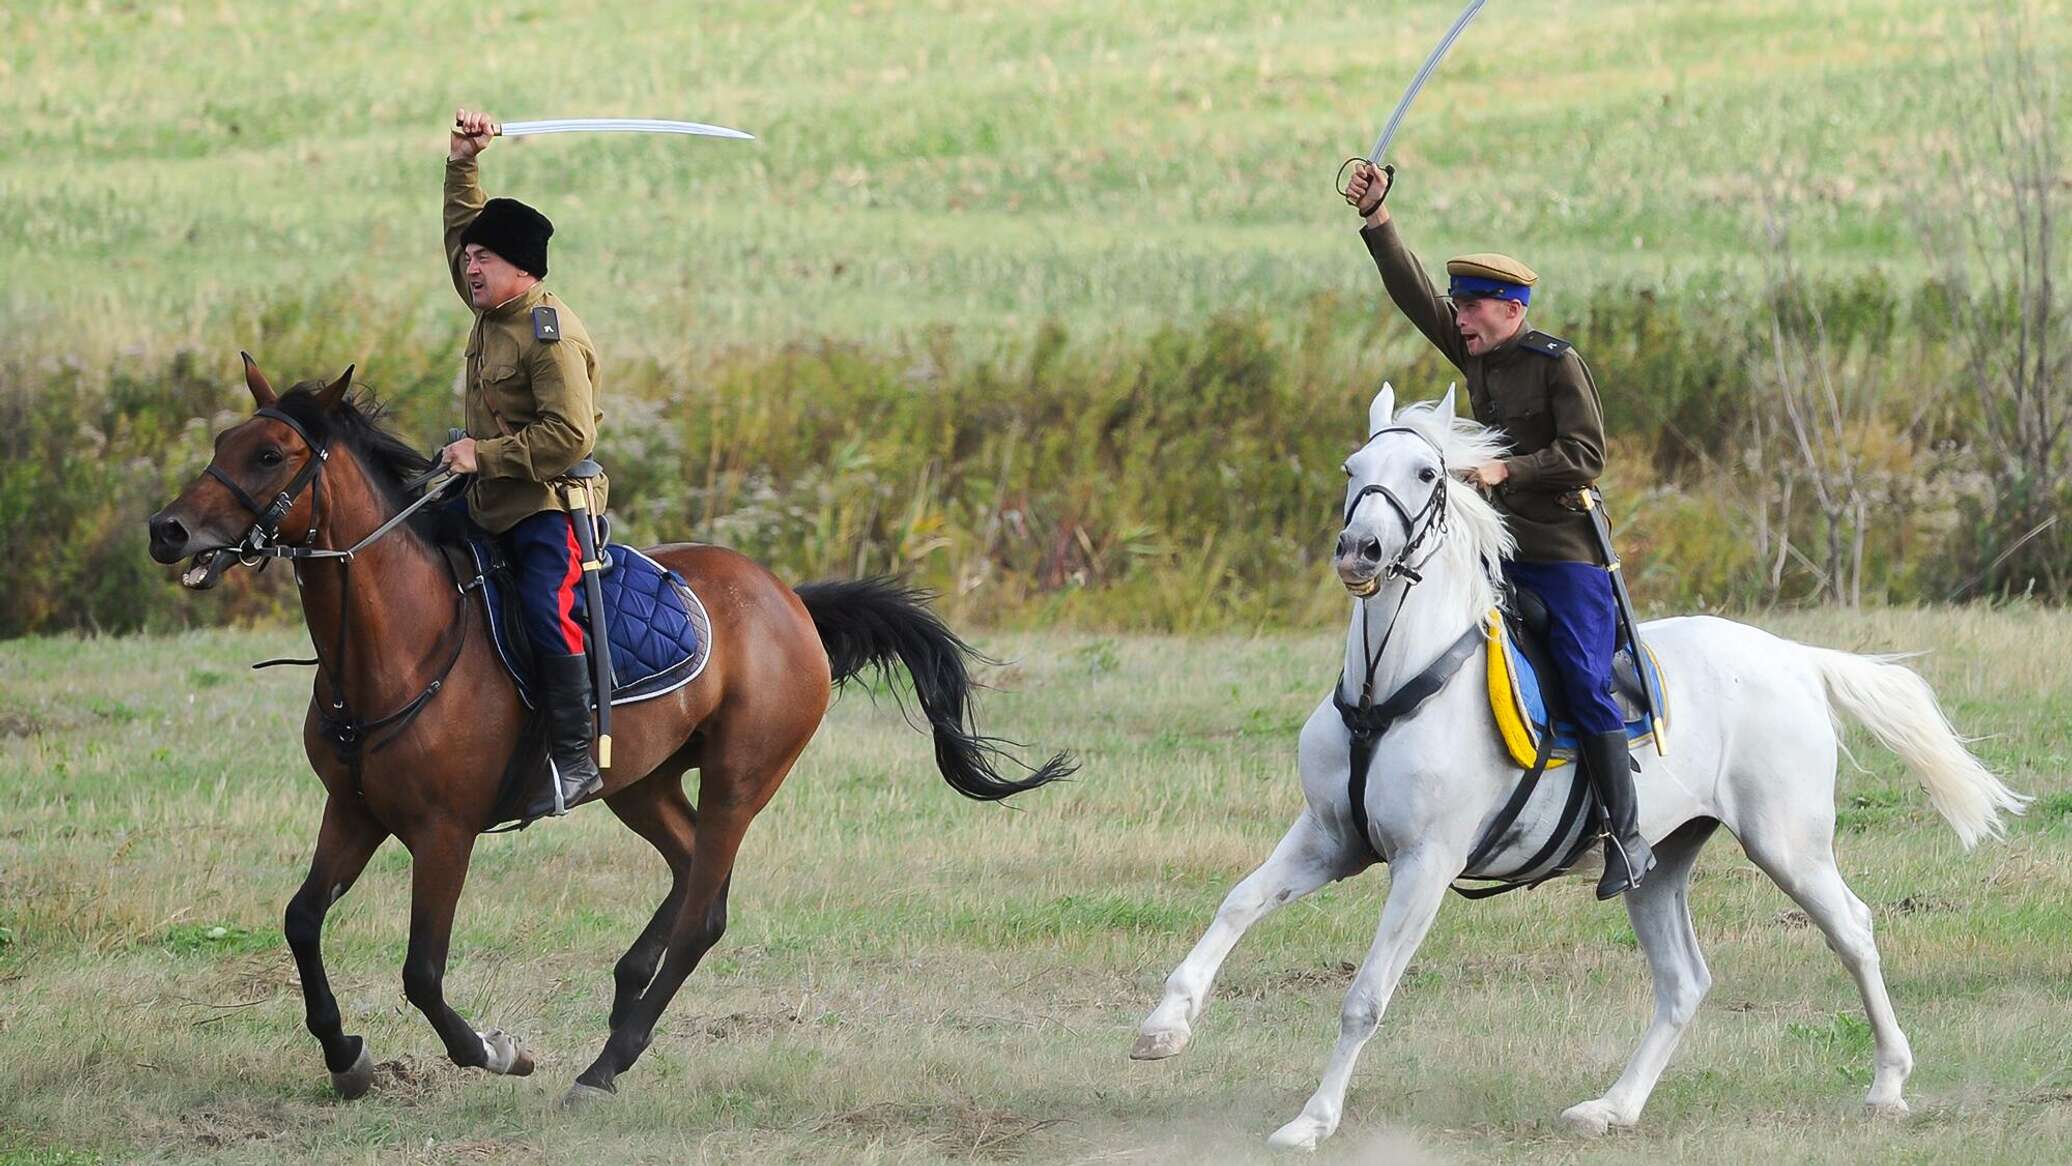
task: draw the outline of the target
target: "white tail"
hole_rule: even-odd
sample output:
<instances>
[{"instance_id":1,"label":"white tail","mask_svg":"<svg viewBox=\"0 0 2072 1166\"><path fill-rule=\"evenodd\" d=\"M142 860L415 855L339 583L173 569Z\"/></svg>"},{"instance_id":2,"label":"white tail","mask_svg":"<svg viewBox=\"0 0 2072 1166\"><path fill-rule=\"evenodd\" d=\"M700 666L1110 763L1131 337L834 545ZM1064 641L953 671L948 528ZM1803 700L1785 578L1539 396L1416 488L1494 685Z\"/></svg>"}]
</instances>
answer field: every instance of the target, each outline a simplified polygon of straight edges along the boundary
<instances>
[{"instance_id":1,"label":"white tail","mask_svg":"<svg viewBox=\"0 0 2072 1166\"><path fill-rule=\"evenodd\" d=\"M1811 647L1807 649L1825 685L1831 708L1848 713L1906 762L1923 784L1935 809L1950 824L1968 850L1986 837L2003 837L2002 813L2020 814L2031 799L2007 788L1972 755L1941 710L1929 685L1916 673L1898 663L1902 656L1859 655Z\"/></svg>"}]
</instances>

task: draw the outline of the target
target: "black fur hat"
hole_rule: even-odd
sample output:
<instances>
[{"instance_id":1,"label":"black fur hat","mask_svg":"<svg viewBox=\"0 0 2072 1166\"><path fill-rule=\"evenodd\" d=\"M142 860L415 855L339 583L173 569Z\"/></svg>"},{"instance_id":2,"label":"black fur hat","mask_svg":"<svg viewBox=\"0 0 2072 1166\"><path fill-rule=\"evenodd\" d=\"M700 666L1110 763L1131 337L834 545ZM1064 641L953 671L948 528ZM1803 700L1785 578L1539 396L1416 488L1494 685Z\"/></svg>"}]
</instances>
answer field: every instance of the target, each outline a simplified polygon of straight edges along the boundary
<instances>
[{"instance_id":1,"label":"black fur hat","mask_svg":"<svg viewBox=\"0 0 2072 1166\"><path fill-rule=\"evenodd\" d=\"M481 212L464 230L461 236L462 245L477 244L536 277L545 277L548 271L547 246L554 229L550 220L536 209L516 200L502 197L489 199Z\"/></svg>"}]
</instances>

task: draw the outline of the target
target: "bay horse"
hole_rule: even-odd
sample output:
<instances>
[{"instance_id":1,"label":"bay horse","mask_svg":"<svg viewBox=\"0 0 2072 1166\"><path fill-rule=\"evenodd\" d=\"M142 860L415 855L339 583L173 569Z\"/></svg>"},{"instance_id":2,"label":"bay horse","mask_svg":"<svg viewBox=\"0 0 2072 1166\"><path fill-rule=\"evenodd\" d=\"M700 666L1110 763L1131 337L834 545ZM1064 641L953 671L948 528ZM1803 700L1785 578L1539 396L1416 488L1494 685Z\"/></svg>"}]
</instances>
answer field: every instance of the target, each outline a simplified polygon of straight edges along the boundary
<instances>
[{"instance_id":1,"label":"bay horse","mask_svg":"<svg viewBox=\"0 0 2072 1166\"><path fill-rule=\"evenodd\" d=\"M400 839L413 860L409 937L402 975L405 997L431 1021L454 1064L515 1076L532 1072L534 1060L516 1039L495 1029L479 1032L448 1004L442 986L454 916L477 836L495 823L501 783L526 721L521 698L492 645L485 617L418 519L395 521L417 505L434 465L386 429L379 404L352 389L352 368L328 384L310 380L278 394L248 354L244 374L258 412L218 435L211 464L149 521L151 555L162 564L191 560L181 582L194 590L213 586L230 564L268 554L291 558L318 669L303 729L304 750L327 795L309 874L286 908L283 927L300 975L308 1020L340 1097L357 1099L371 1088L374 1063L361 1037L345 1033L319 949L324 918L388 837ZM648 1046L662 1010L726 928L729 881L745 831L780 786L823 718L834 687L867 669L909 671L944 779L963 796L994 801L1064 778L1075 766L1061 753L1013 778L998 771L1004 745L972 728L971 650L909 591L883 580L832 581L791 588L746 556L714 545L669 544L647 552L687 580L710 614L711 659L697 679L675 692L617 710L613 764L596 799L660 853L673 875L667 895L614 969L615 988L604 1049L569 1089L569 1102L605 1096ZM693 768L700 773L695 807L681 780Z\"/></svg>"},{"instance_id":2,"label":"bay horse","mask_svg":"<svg viewBox=\"0 0 2072 1166\"><path fill-rule=\"evenodd\" d=\"M1305 806L1272 854L1228 893L1206 933L1165 982L1162 998L1141 1024L1132 1058L1169 1058L1188 1045L1219 967L1249 927L1285 904L1385 860L1391 877L1376 936L1348 991L1322 1080L1299 1114L1268 1138L1278 1148L1311 1148L1336 1130L1355 1063L1454 881L1464 876L1526 885L1554 873L1595 829L1564 812L1574 767L1539 781L1508 828L1496 825L1523 772L1497 738L1486 681L1488 647L1482 636L1512 542L1495 507L1453 473L1503 455L1502 435L1455 415L1455 396L1397 413L1387 385L1371 404L1364 440L1343 466L1349 485L1334 561L1339 580L1354 597L1339 682L1300 730L1298 760ZM1866 1106L1874 1115L1905 1115L1902 1087L1914 1064L1881 973L1870 909L1844 884L1833 853L1839 717L1847 713L1905 761L1966 848L2002 833L2001 814L2021 812L2028 799L2009 790L1963 747L1924 680L1889 656L1862 656L1796 643L1727 619L1691 617L1648 622L1644 639L1660 660L1677 743L1673 755L1648 757L1636 779L1641 827L1659 864L1624 900L1654 980L1655 1015L1622 1074L1605 1094L1564 1110L1564 1123L1587 1136L1633 1125L1711 984L1687 908L1691 873L1702 845L1724 823L1753 862L1806 912L1858 985L1876 1044ZM1376 708L1395 715L1369 747L1361 812L1352 804L1353 720L1363 720L1362 691L1372 688ZM1385 694L1411 693L1402 706Z\"/></svg>"}]
</instances>

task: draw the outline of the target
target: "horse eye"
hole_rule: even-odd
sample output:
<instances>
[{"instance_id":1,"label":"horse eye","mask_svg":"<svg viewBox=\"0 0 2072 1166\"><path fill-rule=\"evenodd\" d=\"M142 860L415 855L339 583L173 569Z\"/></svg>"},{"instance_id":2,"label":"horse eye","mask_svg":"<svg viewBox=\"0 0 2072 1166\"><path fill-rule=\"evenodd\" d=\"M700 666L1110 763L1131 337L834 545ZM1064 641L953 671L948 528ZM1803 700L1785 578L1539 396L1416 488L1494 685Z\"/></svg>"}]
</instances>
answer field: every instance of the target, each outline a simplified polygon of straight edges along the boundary
<instances>
[{"instance_id":1,"label":"horse eye","mask_svg":"<svg viewBox=\"0 0 2072 1166\"><path fill-rule=\"evenodd\" d=\"M1349 463L1348 463L1341 466L1342 472L1349 478L1353 476L1353 471Z\"/></svg>"},{"instance_id":2,"label":"horse eye","mask_svg":"<svg viewBox=\"0 0 2072 1166\"><path fill-rule=\"evenodd\" d=\"M277 466L283 462L284 458L281 452L276 449L266 449L259 453L256 460L258 465L269 468Z\"/></svg>"},{"instance_id":3,"label":"horse eye","mask_svg":"<svg viewBox=\"0 0 2072 1166\"><path fill-rule=\"evenodd\" d=\"M1420 481L1428 484L1437 478L1437 471L1429 466L1421 469L1418 476Z\"/></svg>"}]
</instances>

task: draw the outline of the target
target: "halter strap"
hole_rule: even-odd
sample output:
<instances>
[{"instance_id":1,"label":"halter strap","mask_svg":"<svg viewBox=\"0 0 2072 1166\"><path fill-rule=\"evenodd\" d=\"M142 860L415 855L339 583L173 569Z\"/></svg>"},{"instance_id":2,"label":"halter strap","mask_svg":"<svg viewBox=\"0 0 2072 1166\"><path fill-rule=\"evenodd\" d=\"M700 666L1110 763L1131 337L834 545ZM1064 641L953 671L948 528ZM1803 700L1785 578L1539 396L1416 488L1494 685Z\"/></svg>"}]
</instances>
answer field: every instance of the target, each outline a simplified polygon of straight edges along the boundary
<instances>
[{"instance_id":1,"label":"halter strap","mask_svg":"<svg viewBox=\"0 0 2072 1166\"><path fill-rule=\"evenodd\" d=\"M254 518L254 524L236 548L240 555L262 553L277 537L279 524L304 491L316 483L329 455L328 447L314 440L301 423L288 414L268 405L257 410L254 415L284 424L302 440L311 452L311 456L286 486L266 505L262 506L235 480L212 462L205 468L204 473L225 487ZM313 512L309 537L314 537L316 520Z\"/></svg>"}]
</instances>

